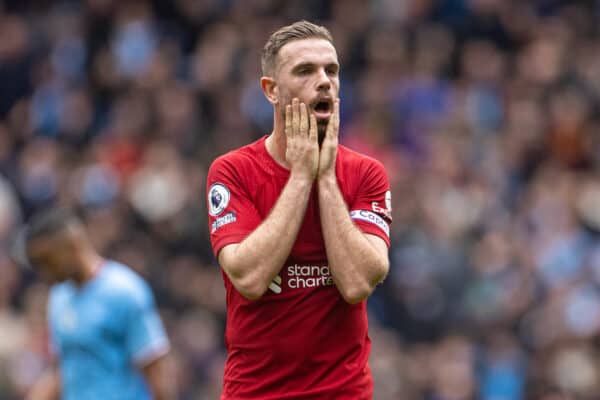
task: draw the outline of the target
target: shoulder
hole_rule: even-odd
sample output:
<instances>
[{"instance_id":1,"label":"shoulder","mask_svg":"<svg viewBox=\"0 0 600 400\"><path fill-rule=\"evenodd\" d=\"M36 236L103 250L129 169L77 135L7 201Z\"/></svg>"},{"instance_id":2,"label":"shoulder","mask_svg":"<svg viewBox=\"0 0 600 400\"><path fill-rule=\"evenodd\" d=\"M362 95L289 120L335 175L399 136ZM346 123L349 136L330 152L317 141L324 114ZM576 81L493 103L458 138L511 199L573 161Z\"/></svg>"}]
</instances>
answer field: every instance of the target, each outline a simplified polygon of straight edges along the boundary
<instances>
[{"instance_id":1,"label":"shoulder","mask_svg":"<svg viewBox=\"0 0 600 400\"><path fill-rule=\"evenodd\" d=\"M234 172L254 162L257 158L260 151L260 146L264 144L264 137L256 141L240 148L231 151L216 158L211 164L209 171L209 173L214 173L218 171L227 172Z\"/></svg>"},{"instance_id":2,"label":"shoulder","mask_svg":"<svg viewBox=\"0 0 600 400\"><path fill-rule=\"evenodd\" d=\"M371 174L385 174L385 168L379 160L351 149L343 145L338 145L338 156L341 168L350 169L356 172L357 170L361 173L370 175Z\"/></svg>"},{"instance_id":3,"label":"shoulder","mask_svg":"<svg viewBox=\"0 0 600 400\"><path fill-rule=\"evenodd\" d=\"M138 274L126 265L111 260L107 260L104 269L101 273L101 285L102 289L112 296L115 300L124 304L145 304L152 301L152 292L148 283Z\"/></svg>"},{"instance_id":4,"label":"shoulder","mask_svg":"<svg viewBox=\"0 0 600 400\"><path fill-rule=\"evenodd\" d=\"M61 302L65 299L72 294L73 290L71 282L63 282L61 283L57 283L51 286L48 296L48 307L53 308L57 306Z\"/></svg>"}]
</instances>

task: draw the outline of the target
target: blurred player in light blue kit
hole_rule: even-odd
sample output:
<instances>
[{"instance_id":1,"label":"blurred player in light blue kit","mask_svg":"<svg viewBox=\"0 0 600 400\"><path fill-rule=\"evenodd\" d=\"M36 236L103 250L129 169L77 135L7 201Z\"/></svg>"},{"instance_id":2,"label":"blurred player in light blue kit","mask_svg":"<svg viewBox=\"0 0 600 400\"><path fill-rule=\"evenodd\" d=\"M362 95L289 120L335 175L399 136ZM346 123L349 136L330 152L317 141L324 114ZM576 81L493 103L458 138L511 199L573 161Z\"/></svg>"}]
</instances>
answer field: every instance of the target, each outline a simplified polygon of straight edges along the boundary
<instances>
[{"instance_id":1,"label":"blurred player in light blue kit","mask_svg":"<svg viewBox=\"0 0 600 400\"><path fill-rule=\"evenodd\" d=\"M169 350L169 342L155 305L151 289L141 277L124 265L102 258L94 248L87 236L83 224L72 211L64 209L55 209L34 217L25 234L25 249L30 264L44 279L53 284L49 295L48 312L51 346L57 362L34 386L28 396L30 400L62 399L67 400L117 400L174 399L174 388L166 356Z\"/></svg>"}]
</instances>

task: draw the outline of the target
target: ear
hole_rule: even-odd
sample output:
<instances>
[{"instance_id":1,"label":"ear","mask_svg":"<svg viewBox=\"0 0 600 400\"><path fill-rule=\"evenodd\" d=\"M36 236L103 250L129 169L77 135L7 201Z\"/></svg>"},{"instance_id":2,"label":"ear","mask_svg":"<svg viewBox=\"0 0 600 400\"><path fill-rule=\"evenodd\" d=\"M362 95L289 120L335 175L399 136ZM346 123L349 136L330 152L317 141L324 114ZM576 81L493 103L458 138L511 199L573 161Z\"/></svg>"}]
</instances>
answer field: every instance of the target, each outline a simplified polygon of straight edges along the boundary
<instances>
[{"instance_id":1,"label":"ear","mask_svg":"<svg viewBox=\"0 0 600 400\"><path fill-rule=\"evenodd\" d=\"M271 104L275 105L279 102L278 97L279 93L278 92L278 86L273 78L267 76L263 76L260 80L262 90L265 95L267 99Z\"/></svg>"}]
</instances>

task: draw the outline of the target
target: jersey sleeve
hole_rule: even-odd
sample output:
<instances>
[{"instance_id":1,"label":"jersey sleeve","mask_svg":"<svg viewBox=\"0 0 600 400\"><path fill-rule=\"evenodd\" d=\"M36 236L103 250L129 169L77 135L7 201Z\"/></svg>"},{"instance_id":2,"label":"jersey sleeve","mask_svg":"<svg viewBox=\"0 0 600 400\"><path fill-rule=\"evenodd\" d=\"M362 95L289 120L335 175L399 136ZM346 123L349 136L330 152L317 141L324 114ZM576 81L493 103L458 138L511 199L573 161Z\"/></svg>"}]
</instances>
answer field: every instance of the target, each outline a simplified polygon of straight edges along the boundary
<instances>
[{"instance_id":1,"label":"jersey sleeve","mask_svg":"<svg viewBox=\"0 0 600 400\"><path fill-rule=\"evenodd\" d=\"M390 226L392 221L391 212L391 194L389 181L385 169L381 163L375 160L369 159L361 169L362 174L357 194L353 202L350 206L350 215L356 225L365 233L372 234L381 237L390 247Z\"/></svg>"},{"instance_id":2,"label":"jersey sleeve","mask_svg":"<svg viewBox=\"0 0 600 400\"><path fill-rule=\"evenodd\" d=\"M214 254L217 258L220 250L226 245L241 242L259 225L262 219L248 192L242 164L237 166L235 160L228 159L221 157L213 162L209 170L207 181L207 204L210 236Z\"/></svg>"},{"instance_id":3,"label":"jersey sleeve","mask_svg":"<svg viewBox=\"0 0 600 400\"><path fill-rule=\"evenodd\" d=\"M136 365L143 366L163 355L166 354L170 346L169 341L155 304L152 292L144 281L136 285L135 289L127 294L127 300L128 305L127 310L126 348L130 358Z\"/></svg>"}]
</instances>

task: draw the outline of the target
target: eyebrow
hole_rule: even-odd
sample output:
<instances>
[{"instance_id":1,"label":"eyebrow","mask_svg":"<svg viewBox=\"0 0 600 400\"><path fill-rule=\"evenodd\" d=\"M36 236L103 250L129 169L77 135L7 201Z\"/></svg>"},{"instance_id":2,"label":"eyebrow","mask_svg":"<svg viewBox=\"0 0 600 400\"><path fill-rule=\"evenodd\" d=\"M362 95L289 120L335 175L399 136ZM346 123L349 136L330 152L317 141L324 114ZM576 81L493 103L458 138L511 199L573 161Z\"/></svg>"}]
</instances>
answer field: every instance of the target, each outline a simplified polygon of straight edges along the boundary
<instances>
[{"instance_id":1,"label":"eyebrow","mask_svg":"<svg viewBox=\"0 0 600 400\"><path fill-rule=\"evenodd\" d=\"M292 69L294 72L301 69L309 67L313 67L317 64L313 62L302 62L299 64L295 65ZM326 68L334 67L339 70L339 64L334 62L333 62L326 64Z\"/></svg>"}]
</instances>

